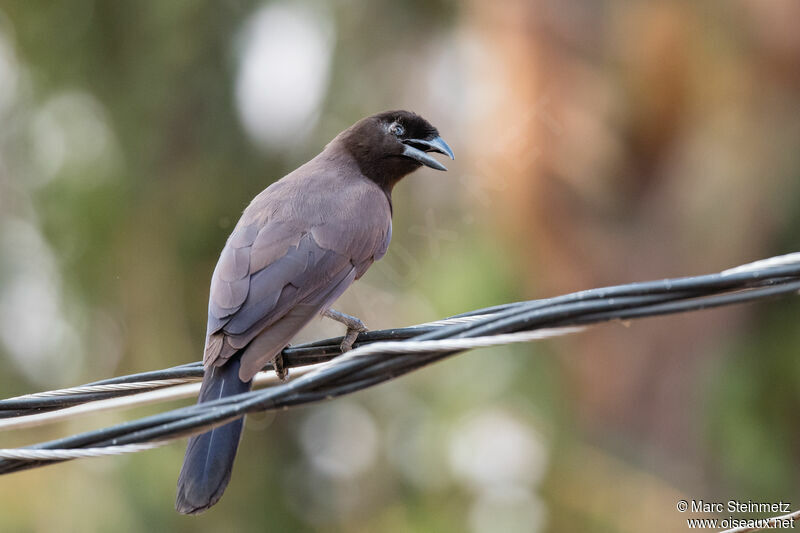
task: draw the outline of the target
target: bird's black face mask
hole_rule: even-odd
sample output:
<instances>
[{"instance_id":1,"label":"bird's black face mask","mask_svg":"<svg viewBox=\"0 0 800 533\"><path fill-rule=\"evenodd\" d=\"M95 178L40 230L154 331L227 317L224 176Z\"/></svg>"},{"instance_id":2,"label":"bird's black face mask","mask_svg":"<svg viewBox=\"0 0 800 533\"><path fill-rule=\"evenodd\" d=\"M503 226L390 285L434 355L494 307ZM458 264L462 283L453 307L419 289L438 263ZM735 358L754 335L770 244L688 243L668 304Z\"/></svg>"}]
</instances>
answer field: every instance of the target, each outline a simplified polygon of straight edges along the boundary
<instances>
[{"instance_id":1,"label":"bird's black face mask","mask_svg":"<svg viewBox=\"0 0 800 533\"><path fill-rule=\"evenodd\" d=\"M407 111L389 111L362 120L347 131L343 140L348 149L356 158L363 173L388 191L403 177L423 165L438 170L446 170L445 166L432 156L430 152L438 152L454 159L453 151L439 135L438 130L422 117Z\"/></svg>"}]
</instances>

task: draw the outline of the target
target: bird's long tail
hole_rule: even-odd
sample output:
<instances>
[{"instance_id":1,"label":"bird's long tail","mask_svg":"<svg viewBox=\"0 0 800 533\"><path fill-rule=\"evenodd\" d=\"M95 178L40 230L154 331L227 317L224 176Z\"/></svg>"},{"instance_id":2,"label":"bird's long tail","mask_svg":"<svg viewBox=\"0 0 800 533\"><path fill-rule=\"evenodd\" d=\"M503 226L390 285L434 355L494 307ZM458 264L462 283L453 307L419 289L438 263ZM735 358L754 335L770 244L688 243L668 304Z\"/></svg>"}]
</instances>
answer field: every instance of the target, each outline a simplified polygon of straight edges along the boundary
<instances>
[{"instance_id":1,"label":"bird's long tail","mask_svg":"<svg viewBox=\"0 0 800 533\"><path fill-rule=\"evenodd\" d=\"M181 514L195 514L203 512L215 504L221 497L229 481L241 434L244 417L202 434L190 438L179 478L175 508ZM239 379L240 357L238 353L222 366L206 369L199 395L198 403L205 402L249 391L253 381L243 382Z\"/></svg>"}]
</instances>

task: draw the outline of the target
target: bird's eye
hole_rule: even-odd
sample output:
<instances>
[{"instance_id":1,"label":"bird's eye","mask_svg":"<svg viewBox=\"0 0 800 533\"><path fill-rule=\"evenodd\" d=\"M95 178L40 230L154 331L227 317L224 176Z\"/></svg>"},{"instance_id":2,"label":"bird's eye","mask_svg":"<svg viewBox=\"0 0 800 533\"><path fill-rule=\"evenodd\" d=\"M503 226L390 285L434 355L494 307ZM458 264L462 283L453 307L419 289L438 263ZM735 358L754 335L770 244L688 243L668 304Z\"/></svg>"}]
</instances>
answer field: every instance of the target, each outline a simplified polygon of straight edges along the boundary
<instances>
[{"instance_id":1,"label":"bird's eye","mask_svg":"<svg viewBox=\"0 0 800 533\"><path fill-rule=\"evenodd\" d=\"M389 129L390 133L394 134L396 136L401 136L405 133L405 129L404 128L401 124L397 123L394 123L390 125Z\"/></svg>"}]
</instances>

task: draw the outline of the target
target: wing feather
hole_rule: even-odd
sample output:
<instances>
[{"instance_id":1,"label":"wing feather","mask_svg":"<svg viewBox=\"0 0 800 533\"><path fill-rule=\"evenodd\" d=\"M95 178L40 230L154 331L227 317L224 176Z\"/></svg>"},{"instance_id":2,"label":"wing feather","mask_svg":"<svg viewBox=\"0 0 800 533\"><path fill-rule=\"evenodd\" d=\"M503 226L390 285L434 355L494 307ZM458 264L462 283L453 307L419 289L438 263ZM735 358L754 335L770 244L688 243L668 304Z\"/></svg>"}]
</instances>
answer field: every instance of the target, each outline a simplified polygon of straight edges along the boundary
<instances>
[{"instance_id":1,"label":"wing feather","mask_svg":"<svg viewBox=\"0 0 800 533\"><path fill-rule=\"evenodd\" d=\"M289 176L272 185L255 198L245 211L223 250L212 278L204 365L223 365L238 350L244 349L248 355L242 358L241 377L253 374L280 351L311 318L328 306L377 259L385 253L391 234L391 214L388 200L378 186L349 178L342 184L331 183L339 178L312 174L302 178Z\"/></svg>"}]
</instances>

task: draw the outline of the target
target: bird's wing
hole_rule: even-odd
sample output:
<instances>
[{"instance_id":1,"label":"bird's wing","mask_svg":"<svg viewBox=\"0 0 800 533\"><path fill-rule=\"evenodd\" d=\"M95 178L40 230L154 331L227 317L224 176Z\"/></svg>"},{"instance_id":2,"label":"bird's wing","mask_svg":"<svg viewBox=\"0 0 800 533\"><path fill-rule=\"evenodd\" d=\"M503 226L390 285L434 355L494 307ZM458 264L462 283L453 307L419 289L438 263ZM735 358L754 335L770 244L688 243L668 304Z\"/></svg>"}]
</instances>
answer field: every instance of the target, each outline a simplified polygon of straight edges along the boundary
<instances>
[{"instance_id":1,"label":"bird's wing","mask_svg":"<svg viewBox=\"0 0 800 533\"><path fill-rule=\"evenodd\" d=\"M241 381L248 381L279 353L289 342L321 309L325 309L351 285L355 278L355 268L351 266L340 273L320 290L315 291L304 299L294 305L280 318L258 333L247 345L243 350L239 375Z\"/></svg>"},{"instance_id":2,"label":"bird's wing","mask_svg":"<svg viewBox=\"0 0 800 533\"><path fill-rule=\"evenodd\" d=\"M385 251L391 218L379 208L366 208L356 214L334 209L324 217L297 206L291 209L283 208L287 203L281 191L268 189L249 206L224 248L212 278L204 365L223 365L236 351L246 348L242 361L241 376L248 379L285 346L294 335L317 313L328 306ZM375 205L375 196L346 204L365 206ZM313 192L307 194L304 205L313 204ZM371 195L359 190L358 194Z\"/></svg>"},{"instance_id":3,"label":"bird's wing","mask_svg":"<svg viewBox=\"0 0 800 533\"><path fill-rule=\"evenodd\" d=\"M324 303L326 294L330 291L355 268L349 258L333 250L323 248L314 239L310 232L297 232L292 235L264 245L271 248L270 252L277 257L262 268L231 269L242 278L232 280L223 277L227 263L237 261L228 257L242 256L238 261L246 263L246 254L252 261L263 254L257 240L247 248L237 248L225 245L219 267L213 276L209 311L209 322L204 364L221 365L237 351L243 348L260 333L277 322L301 302L319 300ZM268 235L286 230L279 224L266 224L259 235ZM302 323L292 335L301 329L317 310L307 308L309 319Z\"/></svg>"}]
</instances>

